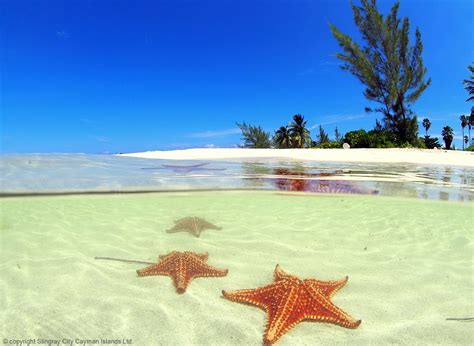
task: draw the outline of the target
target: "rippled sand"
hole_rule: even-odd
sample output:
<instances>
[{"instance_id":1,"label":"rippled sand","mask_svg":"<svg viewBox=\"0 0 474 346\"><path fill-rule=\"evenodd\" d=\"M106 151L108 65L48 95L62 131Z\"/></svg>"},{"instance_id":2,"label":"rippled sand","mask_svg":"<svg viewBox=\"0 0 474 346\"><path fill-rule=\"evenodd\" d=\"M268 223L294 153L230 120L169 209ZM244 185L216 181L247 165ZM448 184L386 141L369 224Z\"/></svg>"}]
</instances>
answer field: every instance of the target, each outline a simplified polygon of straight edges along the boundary
<instances>
[{"instance_id":1,"label":"rippled sand","mask_svg":"<svg viewBox=\"0 0 474 346\"><path fill-rule=\"evenodd\" d=\"M134 345L163 344L261 345L265 319L264 311L228 301L221 297L221 291L262 286L270 282L277 262L290 274L327 280L349 276L349 283L334 296L333 302L362 323L358 329L351 330L328 324L303 322L280 339L279 345L348 344L469 344L474 338L472 323L445 320L449 317L474 317L472 203L441 202L373 196L317 195L310 196L269 192L210 192L1 198L2 215L0 225L0 334L1 338L94 339L132 339ZM170 278L162 276L138 278L135 271L144 265L94 260L95 255L156 262L157 256L173 250L188 250L209 253L209 265L230 269L227 277L194 279L184 295L177 295ZM165 232L175 220L187 216L200 216L224 229L204 231L198 239L186 232L171 234Z\"/></svg>"}]
</instances>

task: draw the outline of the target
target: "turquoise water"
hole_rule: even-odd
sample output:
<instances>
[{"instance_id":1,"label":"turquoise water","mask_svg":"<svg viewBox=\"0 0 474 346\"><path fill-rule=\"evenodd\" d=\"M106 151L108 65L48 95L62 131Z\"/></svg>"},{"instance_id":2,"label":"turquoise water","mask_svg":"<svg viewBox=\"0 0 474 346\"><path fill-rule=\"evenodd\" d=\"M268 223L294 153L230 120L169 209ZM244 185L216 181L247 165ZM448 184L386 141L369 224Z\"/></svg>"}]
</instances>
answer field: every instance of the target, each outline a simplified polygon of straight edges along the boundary
<instances>
[{"instance_id":1,"label":"turquoise water","mask_svg":"<svg viewBox=\"0 0 474 346\"><path fill-rule=\"evenodd\" d=\"M107 156L57 154L2 156L0 211L0 336L10 344L29 339L45 344L42 340L52 340L60 344L105 344L104 340L137 345L261 345L266 321L265 311L224 299L221 292L260 287L271 284L277 263L290 275L327 281L349 277L348 284L331 298L334 304L363 323L354 330L330 324L305 321L295 326L277 341L278 345L351 344L446 344L469 345L474 338L472 323L464 320L474 317L473 171L462 167L317 163L274 160L194 161L148 160ZM165 276L138 277L136 270L148 265L95 259L105 257L156 263L159 256L173 251L188 251L209 254L208 265L229 271L224 277L194 279L184 294L178 294L171 279ZM177 220L191 216L200 217L223 229L204 230L199 238L188 232L167 233Z\"/></svg>"}]
</instances>

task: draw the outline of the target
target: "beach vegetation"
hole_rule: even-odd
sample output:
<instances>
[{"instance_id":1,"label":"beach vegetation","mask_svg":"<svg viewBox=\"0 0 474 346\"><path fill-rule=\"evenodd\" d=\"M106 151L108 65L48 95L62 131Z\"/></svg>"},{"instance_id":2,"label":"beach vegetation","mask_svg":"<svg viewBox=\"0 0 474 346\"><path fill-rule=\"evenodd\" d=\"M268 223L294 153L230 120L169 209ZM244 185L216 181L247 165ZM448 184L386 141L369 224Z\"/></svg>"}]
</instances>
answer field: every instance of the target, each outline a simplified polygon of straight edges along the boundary
<instances>
[{"instance_id":1,"label":"beach vegetation","mask_svg":"<svg viewBox=\"0 0 474 346\"><path fill-rule=\"evenodd\" d=\"M342 144L343 137L336 126L335 129L335 141L340 143Z\"/></svg>"},{"instance_id":2,"label":"beach vegetation","mask_svg":"<svg viewBox=\"0 0 474 346\"><path fill-rule=\"evenodd\" d=\"M428 118L424 118L422 122L422 126L425 128L425 135L428 135L428 133L427 133L430 127L431 127L431 123L429 119Z\"/></svg>"},{"instance_id":3,"label":"beach vegetation","mask_svg":"<svg viewBox=\"0 0 474 346\"><path fill-rule=\"evenodd\" d=\"M418 140L413 144L409 142L402 143L400 144L396 135L392 132L385 128L381 128L376 126L374 129L367 132L362 129L348 132L344 137L344 142L348 143L352 148L384 148L407 147L407 146L414 147L425 147L424 143Z\"/></svg>"},{"instance_id":4,"label":"beach vegetation","mask_svg":"<svg viewBox=\"0 0 474 346\"><path fill-rule=\"evenodd\" d=\"M366 111L374 111L383 114L383 125L387 131L395 133L397 140L397 144L410 143L416 146L418 141L418 129L417 118L410 106L417 100L431 83L431 79L425 77L427 70L424 66L422 56L423 46L419 29L415 29L415 42L411 47L409 34L410 24L408 17L398 18L399 2L395 2L386 18L377 9L376 0L361 0L361 7L351 3L355 22L366 45L361 46L349 36L343 33L335 26L330 24L331 31L341 47L343 52L336 55L343 62L342 69L350 72L360 80L366 87L364 94L368 100L379 104L380 106L373 109L366 106Z\"/></svg>"},{"instance_id":5,"label":"beach vegetation","mask_svg":"<svg viewBox=\"0 0 474 346\"><path fill-rule=\"evenodd\" d=\"M375 128L367 133L368 137L369 148L392 148L397 147L398 139L396 135L392 132L384 128L380 130ZM409 142L401 143L401 148L408 144L413 145L413 144ZM418 146L419 144L415 142L414 146Z\"/></svg>"},{"instance_id":6,"label":"beach vegetation","mask_svg":"<svg viewBox=\"0 0 474 346\"><path fill-rule=\"evenodd\" d=\"M352 148L368 148L369 146L368 136L367 132L363 129L359 129L361 130L350 131L345 134L344 138L344 142L348 143L351 147Z\"/></svg>"},{"instance_id":7,"label":"beach vegetation","mask_svg":"<svg viewBox=\"0 0 474 346\"><path fill-rule=\"evenodd\" d=\"M442 132L441 134L445 143L445 148L449 150L450 148L451 150L451 146L453 139L453 129L449 126L445 126L444 128L443 126Z\"/></svg>"},{"instance_id":8,"label":"beach vegetation","mask_svg":"<svg viewBox=\"0 0 474 346\"><path fill-rule=\"evenodd\" d=\"M441 148L441 143L440 145L438 137L432 137L429 135L425 135L423 139L422 140L424 144L427 149Z\"/></svg>"},{"instance_id":9,"label":"beach vegetation","mask_svg":"<svg viewBox=\"0 0 474 346\"><path fill-rule=\"evenodd\" d=\"M289 125L289 133L291 138L292 148L305 148L310 146L312 142L311 140L310 133L306 126L307 122L301 114L295 114L293 117L293 121Z\"/></svg>"},{"instance_id":10,"label":"beach vegetation","mask_svg":"<svg viewBox=\"0 0 474 346\"><path fill-rule=\"evenodd\" d=\"M292 141L288 126L282 126L277 130L276 130L274 135L273 138L274 146L279 149L290 148L292 147Z\"/></svg>"},{"instance_id":11,"label":"beach vegetation","mask_svg":"<svg viewBox=\"0 0 474 346\"><path fill-rule=\"evenodd\" d=\"M270 148L272 143L271 142L270 133L265 131L259 126L252 126L243 122L240 124L236 123L240 129L242 133L242 139L245 143L240 147L247 148Z\"/></svg>"},{"instance_id":12,"label":"beach vegetation","mask_svg":"<svg viewBox=\"0 0 474 346\"><path fill-rule=\"evenodd\" d=\"M323 126L319 125L317 137L315 144L320 147L325 144L330 142L328 134L325 131L322 127Z\"/></svg>"},{"instance_id":13,"label":"beach vegetation","mask_svg":"<svg viewBox=\"0 0 474 346\"><path fill-rule=\"evenodd\" d=\"M469 151L474 151L474 144L473 144L469 146L464 150Z\"/></svg>"},{"instance_id":14,"label":"beach vegetation","mask_svg":"<svg viewBox=\"0 0 474 346\"><path fill-rule=\"evenodd\" d=\"M462 146L463 151L464 149L464 130L465 128L468 124L470 122L467 116L465 115L461 115L460 117L462 132L462 139L463 137Z\"/></svg>"},{"instance_id":15,"label":"beach vegetation","mask_svg":"<svg viewBox=\"0 0 474 346\"><path fill-rule=\"evenodd\" d=\"M325 142L317 146L317 148L326 149L341 149L342 147L342 143L339 141L327 141L329 142Z\"/></svg>"},{"instance_id":16,"label":"beach vegetation","mask_svg":"<svg viewBox=\"0 0 474 346\"><path fill-rule=\"evenodd\" d=\"M468 129L468 142L472 140L471 133L471 129L473 125L474 127L474 107L472 107L471 111L471 115L467 116L468 120L468 125L467 123Z\"/></svg>"},{"instance_id":17,"label":"beach vegetation","mask_svg":"<svg viewBox=\"0 0 474 346\"><path fill-rule=\"evenodd\" d=\"M468 92L469 96L467 100L465 101L474 101L474 64L472 64L468 66L468 68L471 73L471 75L469 79L466 79L462 82L465 84L465 88Z\"/></svg>"}]
</instances>

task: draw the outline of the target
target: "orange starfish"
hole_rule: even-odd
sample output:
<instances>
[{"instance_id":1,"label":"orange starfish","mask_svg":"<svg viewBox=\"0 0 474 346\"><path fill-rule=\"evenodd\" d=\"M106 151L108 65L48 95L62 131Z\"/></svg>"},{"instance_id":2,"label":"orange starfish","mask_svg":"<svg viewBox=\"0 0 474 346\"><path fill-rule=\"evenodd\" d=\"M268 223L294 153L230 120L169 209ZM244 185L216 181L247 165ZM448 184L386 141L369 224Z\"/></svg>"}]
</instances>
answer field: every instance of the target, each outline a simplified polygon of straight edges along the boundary
<instances>
[{"instance_id":1,"label":"orange starfish","mask_svg":"<svg viewBox=\"0 0 474 346\"><path fill-rule=\"evenodd\" d=\"M138 276L169 275L173 280L178 294L184 293L190 282L196 277L219 277L226 276L228 272L228 269L222 270L211 266L206 263L208 257L208 253L180 252L174 251L168 254L159 256L159 262L142 269L137 270Z\"/></svg>"},{"instance_id":2,"label":"orange starfish","mask_svg":"<svg viewBox=\"0 0 474 346\"><path fill-rule=\"evenodd\" d=\"M234 301L254 305L261 308L267 312L267 323L264 335L264 345L270 345L275 342L286 332L303 320L311 320L336 324L348 328L357 328L362 321L354 319L331 302L330 298L347 283L348 277L335 281L321 281L314 279L306 279L302 280L295 276L287 274L277 265L274 272L274 282L266 286L254 289L247 289L230 292L222 291L225 298Z\"/></svg>"}]
</instances>

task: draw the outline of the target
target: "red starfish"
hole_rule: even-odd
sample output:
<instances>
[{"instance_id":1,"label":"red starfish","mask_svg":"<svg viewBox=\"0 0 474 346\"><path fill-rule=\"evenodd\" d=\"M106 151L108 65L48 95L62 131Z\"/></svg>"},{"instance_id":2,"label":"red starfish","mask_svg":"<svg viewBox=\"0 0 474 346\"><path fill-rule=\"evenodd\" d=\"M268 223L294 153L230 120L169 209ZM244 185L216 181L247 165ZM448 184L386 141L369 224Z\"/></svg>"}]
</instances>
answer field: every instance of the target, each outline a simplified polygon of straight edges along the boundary
<instances>
[{"instance_id":1,"label":"red starfish","mask_svg":"<svg viewBox=\"0 0 474 346\"><path fill-rule=\"evenodd\" d=\"M222 270L211 266L206 263L208 257L208 253L179 252L174 251L166 255L159 255L159 262L145 268L137 270L138 276L169 275L173 280L178 294L184 293L190 282L196 277L219 277L226 276L228 272L228 269Z\"/></svg>"},{"instance_id":2,"label":"red starfish","mask_svg":"<svg viewBox=\"0 0 474 346\"><path fill-rule=\"evenodd\" d=\"M234 301L254 305L261 308L267 312L267 323L264 335L264 344L269 345L277 341L286 332L303 320L311 320L336 324L348 328L357 328L362 321L354 319L331 302L330 298L347 283L348 277L335 281L321 281L314 279L306 279L302 280L295 276L287 274L277 265L274 272L274 283L259 288L239 290L231 292L222 291L225 298Z\"/></svg>"}]
</instances>

